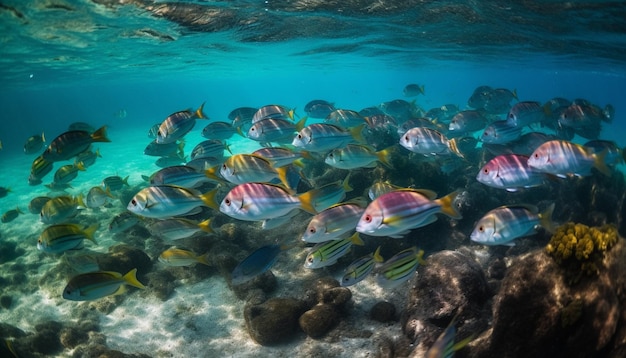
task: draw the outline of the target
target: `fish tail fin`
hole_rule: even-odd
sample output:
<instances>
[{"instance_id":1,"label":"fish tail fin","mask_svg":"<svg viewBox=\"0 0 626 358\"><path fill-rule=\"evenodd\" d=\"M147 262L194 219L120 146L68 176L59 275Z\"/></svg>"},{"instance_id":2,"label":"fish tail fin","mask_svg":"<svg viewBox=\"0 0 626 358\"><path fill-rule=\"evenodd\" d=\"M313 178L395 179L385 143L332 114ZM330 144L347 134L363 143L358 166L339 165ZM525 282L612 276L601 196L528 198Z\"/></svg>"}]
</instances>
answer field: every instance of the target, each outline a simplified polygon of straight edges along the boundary
<instances>
[{"instance_id":1,"label":"fish tail fin","mask_svg":"<svg viewBox=\"0 0 626 358\"><path fill-rule=\"evenodd\" d=\"M457 219L461 219L462 215L458 211L455 202L456 197L461 193L457 190L441 198L435 200L441 207L442 213L452 218Z\"/></svg>"},{"instance_id":2,"label":"fish tail fin","mask_svg":"<svg viewBox=\"0 0 626 358\"><path fill-rule=\"evenodd\" d=\"M373 255L373 258L376 263L380 263L384 262L384 258L381 256L380 252L381 246L379 246L376 250Z\"/></svg>"},{"instance_id":3,"label":"fish tail fin","mask_svg":"<svg viewBox=\"0 0 626 358\"><path fill-rule=\"evenodd\" d=\"M129 176L129 175L124 178L122 180L123 185L129 186L128 182Z\"/></svg>"},{"instance_id":4,"label":"fish tail fin","mask_svg":"<svg viewBox=\"0 0 626 358\"><path fill-rule=\"evenodd\" d=\"M463 154L459 150L456 138L455 138L448 140L448 147L450 150L452 152L461 158L465 158Z\"/></svg>"},{"instance_id":5,"label":"fish tail fin","mask_svg":"<svg viewBox=\"0 0 626 358\"><path fill-rule=\"evenodd\" d=\"M92 132L91 136L94 142L111 142L109 138L107 138L106 130L106 126L103 126L97 130L93 133Z\"/></svg>"},{"instance_id":6,"label":"fish tail fin","mask_svg":"<svg viewBox=\"0 0 626 358\"><path fill-rule=\"evenodd\" d=\"M136 275L137 270L138 269L134 268L125 275L123 277L124 281L130 285L141 289L145 289L146 287L141 283L137 280Z\"/></svg>"},{"instance_id":7,"label":"fish tail fin","mask_svg":"<svg viewBox=\"0 0 626 358\"><path fill-rule=\"evenodd\" d=\"M598 154L594 154L594 162L593 166L599 171L603 174L610 177L611 176L611 172L610 168L606 165L606 157L608 153L608 148L602 151L602 152Z\"/></svg>"},{"instance_id":8,"label":"fish tail fin","mask_svg":"<svg viewBox=\"0 0 626 358\"><path fill-rule=\"evenodd\" d=\"M360 246L364 246L365 244L361 238L360 237L359 232L355 232L352 236L349 237L349 239L352 243L352 244Z\"/></svg>"},{"instance_id":9,"label":"fish tail fin","mask_svg":"<svg viewBox=\"0 0 626 358\"><path fill-rule=\"evenodd\" d=\"M41 136L42 137L42 141L45 142L46 142L45 136L43 130Z\"/></svg>"},{"instance_id":10,"label":"fish tail fin","mask_svg":"<svg viewBox=\"0 0 626 358\"><path fill-rule=\"evenodd\" d=\"M423 85L419 86L418 85L420 93L423 95L425 95L425 86Z\"/></svg>"},{"instance_id":11,"label":"fish tail fin","mask_svg":"<svg viewBox=\"0 0 626 358\"><path fill-rule=\"evenodd\" d=\"M219 211L219 205L216 200L215 197L217 193L217 188L214 189L201 195L200 194L200 198L206 206Z\"/></svg>"},{"instance_id":12,"label":"fish tail fin","mask_svg":"<svg viewBox=\"0 0 626 358\"><path fill-rule=\"evenodd\" d=\"M315 215L318 213L313 204L314 195L315 193L315 189L312 190L298 195L298 197L300 201L300 207L304 210L311 214Z\"/></svg>"},{"instance_id":13,"label":"fish tail fin","mask_svg":"<svg viewBox=\"0 0 626 358\"><path fill-rule=\"evenodd\" d=\"M94 238L94 235L98 228L99 228L99 225L100 224L96 223L92 225L83 230L87 239L91 241L95 244L97 244L97 242Z\"/></svg>"},{"instance_id":14,"label":"fish tail fin","mask_svg":"<svg viewBox=\"0 0 626 358\"><path fill-rule=\"evenodd\" d=\"M209 254L208 252L204 254L197 256L197 262L203 264L207 266L212 266L209 260L210 260Z\"/></svg>"},{"instance_id":15,"label":"fish tail fin","mask_svg":"<svg viewBox=\"0 0 626 358\"><path fill-rule=\"evenodd\" d=\"M305 163L303 163L303 158L299 158L295 160L294 160L292 164L300 168L305 168Z\"/></svg>"},{"instance_id":16,"label":"fish tail fin","mask_svg":"<svg viewBox=\"0 0 626 358\"><path fill-rule=\"evenodd\" d=\"M95 150L97 151L94 153L96 157L100 157L100 158L102 157L100 153L99 148Z\"/></svg>"},{"instance_id":17,"label":"fish tail fin","mask_svg":"<svg viewBox=\"0 0 626 358\"><path fill-rule=\"evenodd\" d=\"M425 250L419 250L416 255L418 263L421 265L425 265L428 263L423 259L424 251Z\"/></svg>"},{"instance_id":18,"label":"fish tail fin","mask_svg":"<svg viewBox=\"0 0 626 358\"><path fill-rule=\"evenodd\" d=\"M376 152L378 159L382 164L389 168L393 168L393 167L390 161L390 157L393 152L395 147L389 147L380 151Z\"/></svg>"},{"instance_id":19,"label":"fish tail fin","mask_svg":"<svg viewBox=\"0 0 626 358\"><path fill-rule=\"evenodd\" d=\"M363 136L362 132L366 124L364 123L354 127L350 128L349 131L351 135L354 139L356 141L359 143L367 144L367 142Z\"/></svg>"},{"instance_id":20,"label":"fish tail fin","mask_svg":"<svg viewBox=\"0 0 626 358\"><path fill-rule=\"evenodd\" d=\"M232 155L233 155L232 150L231 152L230 145L226 142L224 142L223 145L224 145L224 149Z\"/></svg>"},{"instance_id":21,"label":"fish tail fin","mask_svg":"<svg viewBox=\"0 0 626 358\"><path fill-rule=\"evenodd\" d=\"M283 185L287 188L291 190L293 190L289 184L288 173L289 168L288 166L284 166L282 167L276 168L275 171L277 172L279 179Z\"/></svg>"},{"instance_id":22,"label":"fish tail fin","mask_svg":"<svg viewBox=\"0 0 626 358\"><path fill-rule=\"evenodd\" d=\"M513 97L517 100L519 100L516 89L513 89L512 93Z\"/></svg>"},{"instance_id":23,"label":"fish tail fin","mask_svg":"<svg viewBox=\"0 0 626 358\"><path fill-rule=\"evenodd\" d=\"M211 224L211 220L210 218L206 220L199 223L198 226L201 230L205 232L214 234L215 232Z\"/></svg>"},{"instance_id":24,"label":"fish tail fin","mask_svg":"<svg viewBox=\"0 0 626 358\"><path fill-rule=\"evenodd\" d=\"M295 115L295 109L297 108L293 108L288 111L288 115L291 120L294 121Z\"/></svg>"},{"instance_id":25,"label":"fish tail fin","mask_svg":"<svg viewBox=\"0 0 626 358\"><path fill-rule=\"evenodd\" d=\"M352 172L349 172L347 176L345 178L342 183L342 186L345 192L349 192L353 190L353 187L350 186L349 181L350 177Z\"/></svg>"},{"instance_id":26,"label":"fish tail fin","mask_svg":"<svg viewBox=\"0 0 626 358\"><path fill-rule=\"evenodd\" d=\"M205 176L210 179L215 181L222 182L222 178L220 177L216 174L218 170L219 166L214 166L210 168L209 168L204 171Z\"/></svg>"},{"instance_id":27,"label":"fish tail fin","mask_svg":"<svg viewBox=\"0 0 626 358\"><path fill-rule=\"evenodd\" d=\"M105 195L111 198L115 198L115 197L111 192L109 187L106 187L105 191Z\"/></svg>"},{"instance_id":28,"label":"fish tail fin","mask_svg":"<svg viewBox=\"0 0 626 358\"><path fill-rule=\"evenodd\" d=\"M554 203L551 204L551 205L547 207L545 211L539 213L540 225L546 230L551 233L554 233L556 230L555 224L552 219L553 212L555 207Z\"/></svg>"},{"instance_id":29,"label":"fish tail fin","mask_svg":"<svg viewBox=\"0 0 626 358\"><path fill-rule=\"evenodd\" d=\"M203 110L205 103L204 101L200 106L195 112L196 117L199 119L208 119L208 117L204 114Z\"/></svg>"},{"instance_id":30,"label":"fish tail fin","mask_svg":"<svg viewBox=\"0 0 626 358\"><path fill-rule=\"evenodd\" d=\"M304 128L306 124L306 120L309 118L307 116L303 116L295 125L297 133L298 132Z\"/></svg>"}]
</instances>

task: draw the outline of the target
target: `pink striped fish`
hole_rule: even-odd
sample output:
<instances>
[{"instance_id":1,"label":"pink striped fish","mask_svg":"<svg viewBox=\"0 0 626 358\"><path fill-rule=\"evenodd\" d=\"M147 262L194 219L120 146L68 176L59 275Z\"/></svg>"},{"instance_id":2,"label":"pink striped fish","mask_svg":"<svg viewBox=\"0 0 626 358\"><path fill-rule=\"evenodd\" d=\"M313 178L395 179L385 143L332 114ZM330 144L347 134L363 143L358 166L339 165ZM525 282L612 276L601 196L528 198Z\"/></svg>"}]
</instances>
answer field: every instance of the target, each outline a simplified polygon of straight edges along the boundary
<instances>
[{"instance_id":1,"label":"pink striped fish","mask_svg":"<svg viewBox=\"0 0 626 358\"><path fill-rule=\"evenodd\" d=\"M560 177L564 177L568 175L583 176L591 175L591 168L595 168L602 173L608 176L612 175L610 169L606 166L605 159L608 150L596 154L594 149L589 148L564 140L553 140L545 143L538 147L531 155L528 161L529 166L539 171L555 175Z\"/></svg>"},{"instance_id":2,"label":"pink striped fish","mask_svg":"<svg viewBox=\"0 0 626 358\"><path fill-rule=\"evenodd\" d=\"M538 186L544 184L545 174L528 166L528 157L523 155L511 154L506 154L497 156L484 165L478 173L476 178L479 182L488 186L513 192L521 188L526 188Z\"/></svg>"}]
</instances>

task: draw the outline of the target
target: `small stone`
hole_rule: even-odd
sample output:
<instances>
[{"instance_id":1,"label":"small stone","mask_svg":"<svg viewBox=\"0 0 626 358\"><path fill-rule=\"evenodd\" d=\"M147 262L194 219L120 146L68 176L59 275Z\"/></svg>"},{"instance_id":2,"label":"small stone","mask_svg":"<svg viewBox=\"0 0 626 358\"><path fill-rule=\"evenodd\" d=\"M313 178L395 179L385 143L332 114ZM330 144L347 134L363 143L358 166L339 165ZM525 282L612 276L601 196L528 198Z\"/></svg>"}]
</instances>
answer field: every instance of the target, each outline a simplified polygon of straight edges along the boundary
<instances>
[{"instance_id":1,"label":"small stone","mask_svg":"<svg viewBox=\"0 0 626 358\"><path fill-rule=\"evenodd\" d=\"M370 316L372 319L383 323L393 321L395 320L396 311L396 307L391 302L382 301L377 303L371 308L370 312Z\"/></svg>"},{"instance_id":2,"label":"small stone","mask_svg":"<svg viewBox=\"0 0 626 358\"><path fill-rule=\"evenodd\" d=\"M317 338L321 337L330 331L339 321L339 314L333 305L321 304L314 307L300 316L299 321L300 327L306 334L312 338Z\"/></svg>"}]
</instances>

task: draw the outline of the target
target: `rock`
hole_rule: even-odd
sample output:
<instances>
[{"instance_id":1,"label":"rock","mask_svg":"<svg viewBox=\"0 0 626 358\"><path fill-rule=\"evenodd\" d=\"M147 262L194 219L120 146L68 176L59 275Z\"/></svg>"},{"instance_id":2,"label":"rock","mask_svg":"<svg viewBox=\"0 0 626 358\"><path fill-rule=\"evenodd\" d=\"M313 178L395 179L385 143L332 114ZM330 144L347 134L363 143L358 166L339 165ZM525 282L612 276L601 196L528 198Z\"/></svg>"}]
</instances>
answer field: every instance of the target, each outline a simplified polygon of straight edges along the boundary
<instances>
[{"instance_id":1,"label":"rock","mask_svg":"<svg viewBox=\"0 0 626 358\"><path fill-rule=\"evenodd\" d=\"M458 335L464 337L485 330L488 325L488 317L483 317L482 312L489 296L488 285L483 270L472 258L457 251L442 251L428 257L428 264L419 267L408 297L407 307L401 318L405 335L412 341L416 341L429 348L457 313L462 313L463 318L458 320L457 327Z\"/></svg>"},{"instance_id":2,"label":"rock","mask_svg":"<svg viewBox=\"0 0 626 358\"><path fill-rule=\"evenodd\" d=\"M620 338L615 338L617 327L624 326L626 318L623 304L626 300L626 279L623 274L626 269L626 243L621 238L614 247L608 251L598 272L598 276L583 276L580 282L569 286L566 273L543 249L536 250L515 259L508 270L498 294L494 297L492 330L486 333L481 344L472 345L470 357L487 357L495 355L505 357L528 356L553 356L574 357L619 356L610 351L613 346L616 353L625 348L617 343Z\"/></svg>"},{"instance_id":3,"label":"rock","mask_svg":"<svg viewBox=\"0 0 626 358\"><path fill-rule=\"evenodd\" d=\"M146 282L141 281L142 276L149 272L152 267L152 261L148 255L141 250L131 246L122 244L109 247L109 254L98 257L98 264L101 270L118 272L123 275L135 268L137 268L137 277L145 286Z\"/></svg>"},{"instance_id":4,"label":"rock","mask_svg":"<svg viewBox=\"0 0 626 358\"><path fill-rule=\"evenodd\" d=\"M324 277L315 281L314 288L317 294L317 302L323 302L325 292L330 289L340 286L339 282L335 279L331 277Z\"/></svg>"},{"instance_id":5,"label":"rock","mask_svg":"<svg viewBox=\"0 0 626 358\"><path fill-rule=\"evenodd\" d=\"M244 308L244 316L247 330L253 340L262 345L271 345L287 341L292 338L297 331L298 323L298 319L306 309L305 304L301 301L289 298L273 298L261 304L257 305L249 305Z\"/></svg>"},{"instance_id":6,"label":"rock","mask_svg":"<svg viewBox=\"0 0 626 358\"><path fill-rule=\"evenodd\" d=\"M88 336L87 332L80 329L67 327L61 330L60 335L60 341L63 346L68 349L72 349L80 344L86 343L88 340Z\"/></svg>"},{"instance_id":7,"label":"rock","mask_svg":"<svg viewBox=\"0 0 626 358\"><path fill-rule=\"evenodd\" d=\"M305 312L305 313L300 316L299 321L300 328L311 338L317 338L321 337L330 331L340 320L340 316L336 308L329 304L320 304Z\"/></svg>"},{"instance_id":8,"label":"rock","mask_svg":"<svg viewBox=\"0 0 626 358\"><path fill-rule=\"evenodd\" d=\"M334 287L327 290L322 293L322 300L318 303L329 304L338 308L341 308L351 299L352 295L351 291L345 287Z\"/></svg>"},{"instance_id":9,"label":"rock","mask_svg":"<svg viewBox=\"0 0 626 358\"><path fill-rule=\"evenodd\" d=\"M395 317L396 313L396 307L391 302L382 301L377 303L371 308L370 313L370 318L379 322L383 323L393 321L397 318Z\"/></svg>"}]
</instances>

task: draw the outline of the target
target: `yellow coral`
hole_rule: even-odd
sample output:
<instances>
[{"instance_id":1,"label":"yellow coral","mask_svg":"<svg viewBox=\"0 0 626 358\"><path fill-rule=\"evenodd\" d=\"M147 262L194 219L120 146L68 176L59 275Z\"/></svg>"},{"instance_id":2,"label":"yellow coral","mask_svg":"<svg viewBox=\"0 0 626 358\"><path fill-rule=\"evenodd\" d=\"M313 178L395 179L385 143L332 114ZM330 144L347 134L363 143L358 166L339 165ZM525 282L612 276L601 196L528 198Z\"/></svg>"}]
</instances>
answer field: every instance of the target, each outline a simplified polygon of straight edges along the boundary
<instances>
[{"instance_id":1,"label":"yellow coral","mask_svg":"<svg viewBox=\"0 0 626 358\"><path fill-rule=\"evenodd\" d=\"M618 238L617 229L614 225L605 225L601 227L589 227L583 224L570 222L557 229L546 248L546 252L553 257L560 264L566 264L575 268L578 278L580 273L592 274L597 272L600 265L604 252L615 244Z\"/></svg>"}]
</instances>

